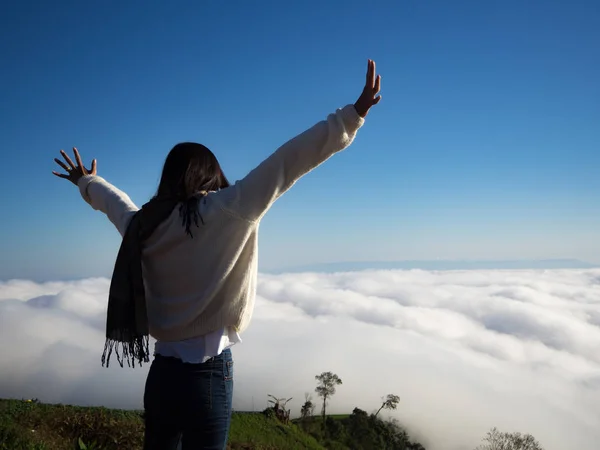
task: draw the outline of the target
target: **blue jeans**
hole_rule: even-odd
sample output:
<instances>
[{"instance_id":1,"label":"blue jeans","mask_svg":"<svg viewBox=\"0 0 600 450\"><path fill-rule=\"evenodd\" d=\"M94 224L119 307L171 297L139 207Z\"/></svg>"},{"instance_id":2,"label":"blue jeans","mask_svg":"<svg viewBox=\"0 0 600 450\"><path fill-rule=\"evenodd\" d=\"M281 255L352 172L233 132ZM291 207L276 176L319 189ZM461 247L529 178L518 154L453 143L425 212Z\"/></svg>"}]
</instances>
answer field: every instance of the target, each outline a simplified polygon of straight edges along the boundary
<instances>
[{"instance_id":1,"label":"blue jeans","mask_svg":"<svg viewBox=\"0 0 600 450\"><path fill-rule=\"evenodd\" d=\"M225 450L227 441L231 417L233 386L233 362L230 349L226 349L219 355L203 363L196 364L186 363L177 358L156 355L150 368L146 383L144 397L145 423L144 450L176 450L181 439L182 450L198 450L203 449Z\"/></svg>"}]
</instances>

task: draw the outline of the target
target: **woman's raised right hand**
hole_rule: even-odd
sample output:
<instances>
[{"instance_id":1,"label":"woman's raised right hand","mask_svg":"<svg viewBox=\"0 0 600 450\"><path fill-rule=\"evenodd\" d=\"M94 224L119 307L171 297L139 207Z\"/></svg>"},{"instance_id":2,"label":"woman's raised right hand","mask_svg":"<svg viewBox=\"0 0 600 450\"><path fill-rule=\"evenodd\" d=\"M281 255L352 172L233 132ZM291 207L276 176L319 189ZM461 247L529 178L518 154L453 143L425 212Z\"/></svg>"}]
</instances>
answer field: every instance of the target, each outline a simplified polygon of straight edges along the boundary
<instances>
[{"instance_id":1,"label":"woman's raised right hand","mask_svg":"<svg viewBox=\"0 0 600 450\"><path fill-rule=\"evenodd\" d=\"M381 85L381 76L376 74L375 62L372 60L368 60L368 64L365 87L359 98L354 105L357 112L361 117L365 117L372 106L376 105L381 100L381 96L378 95Z\"/></svg>"}]
</instances>

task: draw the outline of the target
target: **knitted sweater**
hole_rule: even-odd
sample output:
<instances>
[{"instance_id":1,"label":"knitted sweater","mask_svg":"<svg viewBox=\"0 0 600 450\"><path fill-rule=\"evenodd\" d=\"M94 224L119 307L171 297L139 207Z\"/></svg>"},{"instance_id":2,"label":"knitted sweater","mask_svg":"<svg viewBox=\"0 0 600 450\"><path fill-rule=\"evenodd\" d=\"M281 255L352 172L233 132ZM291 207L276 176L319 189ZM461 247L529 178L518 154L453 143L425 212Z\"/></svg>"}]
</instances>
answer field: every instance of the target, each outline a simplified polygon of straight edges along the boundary
<instances>
[{"instance_id":1,"label":"knitted sweater","mask_svg":"<svg viewBox=\"0 0 600 450\"><path fill-rule=\"evenodd\" d=\"M193 240L185 233L177 206L170 217L160 225L145 243L142 254L142 268L145 287L150 335L160 341L177 341L204 335L229 326L242 333L249 324L253 311L256 293L258 252L257 248L259 223L271 205L301 177L350 144L364 121L351 104L337 111L283 145L242 179L231 186L216 192L211 192L199 203L200 213L204 222L197 230L193 229ZM82 196L93 208L106 214L123 237L132 216L138 209L129 196L100 177L87 175L81 178L78 185Z\"/></svg>"}]
</instances>

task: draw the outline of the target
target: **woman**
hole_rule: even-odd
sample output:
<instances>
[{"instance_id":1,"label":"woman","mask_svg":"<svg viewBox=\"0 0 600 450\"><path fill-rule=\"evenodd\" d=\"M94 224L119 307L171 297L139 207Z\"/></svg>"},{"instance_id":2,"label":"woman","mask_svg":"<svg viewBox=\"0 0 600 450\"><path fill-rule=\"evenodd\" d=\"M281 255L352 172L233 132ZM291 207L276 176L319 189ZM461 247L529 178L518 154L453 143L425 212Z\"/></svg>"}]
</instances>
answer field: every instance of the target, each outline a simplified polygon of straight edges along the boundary
<instances>
[{"instance_id":1,"label":"woman","mask_svg":"<svg viewBox=\"0 0 600 450\"><path fill-rule=\"evenodd\" d=\"M84 167L78 152L74 147L75 163L61 150L65 162L54 159L68 174L52 173L77 185L83 198L95 209L104 212L123 237L112 277L109 295L106 340L102 363L108 365L113 350L122 367L124 360L133 365L149 361L148 334L156 339L154 357L146 382L144 397L145 421L145 449L167 450L176 448L181 438L182 449L225 449L230 425L233 384L233 364L230 347L241 341L240 336L250 322L255 298L257 274L257 235L260 221L271 205L300 178L337 152L350 145L370 108L379 102L380 76L375 76L375 63L369 60L365 87L355 104L344 107L285 144L241 180L230 186L214 154L201 144L183 143L176 145L167 156L156 196L139 210L126 194L96 175L96 159L89 170Z\"/></svg>"}]
</instances>

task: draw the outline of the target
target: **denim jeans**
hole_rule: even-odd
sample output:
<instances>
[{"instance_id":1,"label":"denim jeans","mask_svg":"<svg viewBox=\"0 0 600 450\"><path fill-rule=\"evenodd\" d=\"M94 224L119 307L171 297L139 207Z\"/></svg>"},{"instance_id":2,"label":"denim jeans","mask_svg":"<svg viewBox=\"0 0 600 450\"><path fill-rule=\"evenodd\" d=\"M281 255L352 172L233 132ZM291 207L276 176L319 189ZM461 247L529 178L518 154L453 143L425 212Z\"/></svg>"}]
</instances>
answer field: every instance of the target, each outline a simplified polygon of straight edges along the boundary
<instances>
[{"instance_id":1,"label":"denim jeans","mask_svg":"<svg viewBox=\"0 0 600 450\"><path fill-rule=\"evenodd\" d=\"M184 363L180 359L156 355L150 368L146 383L144 397L145 423L144 450L177 450L180 439L182 450L197 450L204 449L224 450L226 446L231 417L233 386L233 362L230 349L226 349L218 356L199 364Z\"/></svg>"}]
</instances>

